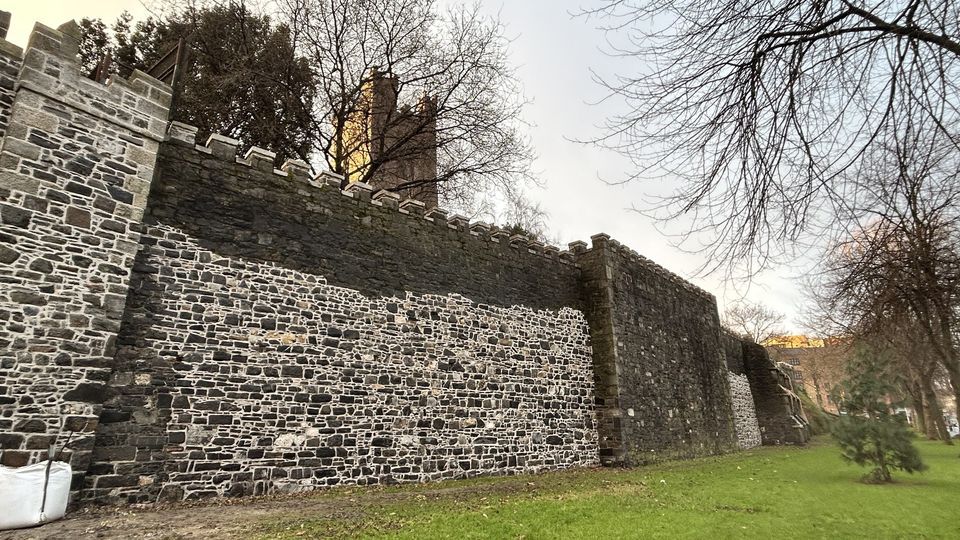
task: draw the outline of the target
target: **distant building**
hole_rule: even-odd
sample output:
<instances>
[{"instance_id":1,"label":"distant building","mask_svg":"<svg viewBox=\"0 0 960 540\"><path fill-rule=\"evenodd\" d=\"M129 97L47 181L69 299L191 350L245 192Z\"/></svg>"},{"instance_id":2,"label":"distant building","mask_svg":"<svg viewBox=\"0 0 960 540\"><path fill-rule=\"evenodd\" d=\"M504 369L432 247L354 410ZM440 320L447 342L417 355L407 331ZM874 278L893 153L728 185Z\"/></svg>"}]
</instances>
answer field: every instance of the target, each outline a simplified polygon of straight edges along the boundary
<instances>
[{"instance_id":1,"label":"distant building","mask_svg":"<svg viewBox=\"0 0 960 540\"><path fill-rule=\"evenodd\" d=\"M356 111L345 121L342 153L346 154L347 170L345 176L350 183L364 179L376 189L386 189L398 193L401 197L419 200L430 208L438 205L437 173L437 146L436 127L437 105L433 97L423 96L415 107L405 106L398 108L399 83L396 77L375 68L371 73L369 82L365 84ZM402 189L398 187L411 184L415 184ZM339 149L333 148L335 155Z\"/></svg>"},{"instance_id":2,"label":"distant building","mask_svg":"<svg viewBox=\"0 0 960 540\"><path fill-rule=\"evenodd\" d=\"M781 336L773 336L764 341L763 345L768 348L774 347L780 349L796 349L819 348L825 346L825 339L801 335L783 335Z\"/></svg>"},{"instance_id":3,"label":"distant building","mask_svg":"<svg viewBox=\"0 0 960 540\"><path fill-rule=\"evenodd\" d=\"M843 380L847 348L839 341L801 335L774 336L763 343L773 360L792 367L788 371L795 388L802 389L824 410L839 415L839 407L831 397L831 390Z\"/></svg>"}]
</instances>

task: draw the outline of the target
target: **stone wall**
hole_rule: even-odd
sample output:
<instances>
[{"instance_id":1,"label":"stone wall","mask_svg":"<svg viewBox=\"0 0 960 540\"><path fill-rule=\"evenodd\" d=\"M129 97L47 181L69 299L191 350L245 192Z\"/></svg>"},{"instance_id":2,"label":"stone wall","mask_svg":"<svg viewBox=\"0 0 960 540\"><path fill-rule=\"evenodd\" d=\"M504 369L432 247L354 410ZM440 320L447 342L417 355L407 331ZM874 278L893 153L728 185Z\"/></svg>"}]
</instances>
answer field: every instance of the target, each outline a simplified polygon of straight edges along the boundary
<instances>
[{"instance_id":1,"label":"stone wall","mask_svg":"<svg viewBox=\"0 0 960 540\"><path fill-rule=\"evenodd\" d=\"M789 387L789 379L779 371L770 359L764 347L755 343L742 341L744 371L749 380L764 445L795 444L805 443L810 435L802 416L802 408L798 399Z\"/></svg>"},{"instance_id":2,"label":"stone wall","mask_svg":"<svg viewBox=\"0 0 960 540\"><path fill-rule=\"evenodd\" d=\"M165 86L136 72L129 80L116 80L106 87L78 75L76 24L70 23L58 31L37 24L22 60L11 108L9 75L16 66L15 48L4 42L0 100L7 118L0 156L0 370L0 437L6 464L21 465L40 458L57 436L62 444L67 431L79 432L72 442L75 481L84 476L102 403L109 393L106 386L128 285L128 278L139 241L139 229L159 142L163 138L170 95Z\"/></svg>"},{"instance_id":3,"label":"stone wall","mask_svg":"<svg viewBox=\"0 0 960 540\"><path fill-rule=\"evenodd\" d=\"M743 375L745 372L743 356L743 345L740 338L725 330L721 330L720 340L723 351L727 369L733 373Z\"/></svg>"},{"instance_id":4,"label":"stone wall","mask_svg":"<svg viewBox=\"0 0 960 540\"><path fill-rule=\"evenodd\" d=\"M761 431L757 419L749 381L747 377L730 371L728 373L737 440L741 449L749 449L762 445Z\"/></svg>"},{"instance_id":5,"label":"stone wall","mask_svg":"<svg viewBox=\"0 0 960 540\"><path fill-rule=\"evenodd\" d=\"M578 261L583 271L584 296L590 300L587 310L598 374L597 384L599 424L613 430L609 440L601 440L600 446L606 462L635 465L659 460L717 453L736 449L737 442L715 298L603 235L595 235L591 250L578 247Z\"/></svg>"},{"instance_id":6,"label":"stone wall","mask_svg":"<svg viewBox=\"0 0 960 540\"><path fill-rule=\"evenodd\" d=\"M0 38L0 139L4 136L14 100L16 84L22 62L23 51L18 47ZM2 12L0 12L0 18L2 18Z\"/></svg>"},{"instance_id":7,"label":"stone wall","mask_svg":"<svg viewBox=\"0 0 960 540\"><path fill-rule=\"evenodd\" d=\"M125 394L108 404L98 436L97 455L84 496L134 501L264 493L340 484L373 484L535 471L596 464L591 362L586 320L574 309L544 310L478 304L460 295L404 295L400 297L368 297L354 290L330 285L322 276L210 251L172 226L157 224L146 228L134 276L135 283L119 345L113 382Z\"/></svg>"},{"instance_id":8,"label":"stone wall","mask_svg":"<svg viewBox=\"0 0 960 540\"><path fill-rule=\"evenodd\" d=\"M136 262L110 386L119 394L106 402L84 495L91 499L141 501L266 492L337 484L414 481L486 474L502 474L597 463L593 381L586 323L578 310L577 267L565 256L521 238L510 238L435 210L423 216L422 205L370 193L361 183L344 192L332 184L309 180L289 163L281 174L269 165L273 158L256 150L238 162L232 140L213 138L205 147L194 147L188 127L176 126L179 140L163 146L145 220L147 227Z\"/></svg>"},{"instance_id":9,"label":"stone wall","mask_svg":"<svg viewBox=\"0 0 960 540\"><path fill-rule=\"evenodd\" d=\"M5 461L13 466L37 459L54 439L76 431L68 455L85 498L100 501L147 501L305 489L342 483L363 484L514 473L592 464L633 464L728 451L739 446L735 415L746 415L743 385L732 388L725 366L747 373L755 397L759 395L747 349L721 337L715 298L601 234L564 252L552 247L354 182L341 192L341 179L325 173L313 178L304 162L288 161L275 171L273 153L252 147L238 160L238 142L218 135L197 147L194 128L166 120L169 89L141 74L103 86L79 76L74 23L55 31L38 24L21 62L18 49L0 41L0 120L6 118L0 153L0 437Z\"/></svg>"}]
</instances>

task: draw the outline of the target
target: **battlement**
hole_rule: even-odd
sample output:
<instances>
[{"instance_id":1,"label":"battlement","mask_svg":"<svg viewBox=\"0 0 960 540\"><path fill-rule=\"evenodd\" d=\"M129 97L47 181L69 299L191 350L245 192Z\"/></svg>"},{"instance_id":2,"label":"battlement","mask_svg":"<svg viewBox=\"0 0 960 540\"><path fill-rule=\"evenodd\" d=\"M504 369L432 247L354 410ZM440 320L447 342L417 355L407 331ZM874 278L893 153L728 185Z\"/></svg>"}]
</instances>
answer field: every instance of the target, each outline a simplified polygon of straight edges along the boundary
<instances>
[{"instance_id":1,"label":"battlement","mask_svg":"<svg viewBox=\"0 0 960 540\"><path fill-rule=\"evenodd\" d=\"M77 58L80 35L79 27L73 20L54 30L37 22L32 32L23 58L17 87L70 105L91 115L111 122L120 127L158 141L163 139L171 96L170 87L138 70L126 78L112 76L105 85L86 78L80 72L80 66Z\"/></svg>"},{"instance_id":2,"label":"battlement","mask_svg":"<svg viewBox=\"0 0 960 540\"><path fill-rule=\"evenodd\" d=\"M337 193L341 196L353 199L360 203L391 210L414 219L420 219L486 242L510 247L518 251L567 265L576 265L573 252L540 242L536 238L520 234L512 234L496 226L480 221L472 222L467 218L438 207L426 208L425 204L415 199L400 200L400 196L387 190L376 190L368 184L353 181L341 189L342 177L329 171L322 171L310 177L309 166L301 160L288 160L278 168L274 168L275 152L253 146L242 152L241 141L220 135L211 135L203 145L196 143L198 128L174 121L169 124L165 140L173 144L189 147L227 164L235 164L296 182L301 195L310 196L309 188Z\"/></svg>"},{"instance_id":3,"label":"battlement","mask_svg":"<svg viewBox=\"0 0 960 540\"><path fill-rule=\"evenodd\" d=\"M705 298L715 303L715 296L651 260L641 255L631 248L603 233L591 236L592 245L588 248L586 242L578 241L569 243L569 253L577 255L591 253L602 250L606 250L625 259L643 268L652 274L671 283L688 292Z\"/></svg>"},{"instance_id":4,"label":"battlement","mask_svg":"<svg viewBox=\"0 0 960 540\"><path fill-rule=\"evenodd\" d=\"M126 78L113 76L104 85L81 75L78 55L80 29L73 20L55 29L36 23L24 52L4 41L0 75L0 125L2 131L4 167L27 175L40 182L26 191L35 191L45 182L56 182L48 176L51 168L64 167L64 175L82 173L88 166L99 167L85 157L81 165L68 165L69 159L55 153L59 149L77 153L84 147L102 149L111 159L99 162L102 173L122 180L120 188L133 194L133 201L122 197L121 203L132 206L131 217L139 219L153 175L153 166L158 145L165 139L171 94L169 86L139 71ZM25 180L18 180L16 185L26 187ZM37 160L50 153L50 159Z\"/></svg>"}]
</instances>

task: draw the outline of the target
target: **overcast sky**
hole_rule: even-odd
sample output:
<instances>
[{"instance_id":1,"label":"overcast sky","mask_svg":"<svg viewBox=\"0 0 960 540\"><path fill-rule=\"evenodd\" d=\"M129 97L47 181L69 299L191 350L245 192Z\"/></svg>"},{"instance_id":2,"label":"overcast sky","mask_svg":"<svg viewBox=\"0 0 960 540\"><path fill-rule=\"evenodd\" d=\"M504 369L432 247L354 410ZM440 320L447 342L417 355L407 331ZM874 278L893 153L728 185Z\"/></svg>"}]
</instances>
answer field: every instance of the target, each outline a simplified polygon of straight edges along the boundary
<instances>
[{"instance_id":1,"label":"overcast sky","mask_svg":"<svg viewBox=\"0 0 960 540\"><path fill-rule=\"evenodd\" d=\"M657 224L629 209L634 205L642 205L646 194L668 192L674 187L662 182L613 186L603 181L620 179L629 169L629 163L615 154L571 141L597 134L603 118L617 110L618 103L592 104L604 96L602 88L591 80L591 68L601 73L615 73L628 67L602 52L604 37L589 21L571 15L589 0L482 0L483 8L504 21L513 40L510 52L531 103L526 112L526 119L532 126L530 135L538 156L535 166L545 187L530 189L531 198L540 202L549 215L550 235L565 243L580 239L589 242L590 235L603 232L716 295L722 312L724 306L744 297L787 314L787 330L800 331L803 296L793 274L804 268L782 268L763 274L748 285L725 283L722 276L691 276L704 261L703 257L674 248L672 238L660 232ZM72 18L99 17L111 22L125 9L139 19L149 14L139 0L15 0L1 8L14 12L8 40L23 47L35 20L54 27ZM666 229L672 233L683 230L685 224L679 222Z\"/></svg>"}]
</instances>

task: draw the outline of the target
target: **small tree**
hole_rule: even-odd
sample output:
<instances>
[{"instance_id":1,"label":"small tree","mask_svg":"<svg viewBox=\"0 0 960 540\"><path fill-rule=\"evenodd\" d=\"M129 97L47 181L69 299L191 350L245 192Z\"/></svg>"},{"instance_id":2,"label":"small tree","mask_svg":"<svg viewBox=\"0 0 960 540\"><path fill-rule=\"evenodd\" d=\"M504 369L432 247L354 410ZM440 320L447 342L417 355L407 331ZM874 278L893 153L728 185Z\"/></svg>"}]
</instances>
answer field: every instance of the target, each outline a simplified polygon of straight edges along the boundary
<instances>
[{"instance_id":1,"label":"small tree","mask_svg":"<svg viewBox=\"0 0 960 540\"><path fill-rule=\"evenodd\" d=\"M743 301L727 307L723 316L723 323L725 327L744 338L751 340L759 344L763 343L770 338L785 333L782 326L785 316L761 304Z\"/></svg>"},{"instance_id":2,"label":"small tree","mask_svg":"<svg viewBox=\"0 0 960 540\"><path fill-rule=\"evenodd\" d=\"M847 413L833 424L832 435L841 447L843 458L858 465L875 467L863 479L868 482L875 483L892 482L891 469L901 470L911 473L927 469L912 441L912 435L903 416L894 412L891 400L895 388L889 381L887 361L869 351L861 350L849 370L850 376L842 385L842 410Z\"/></svg>"}]
</instances>

